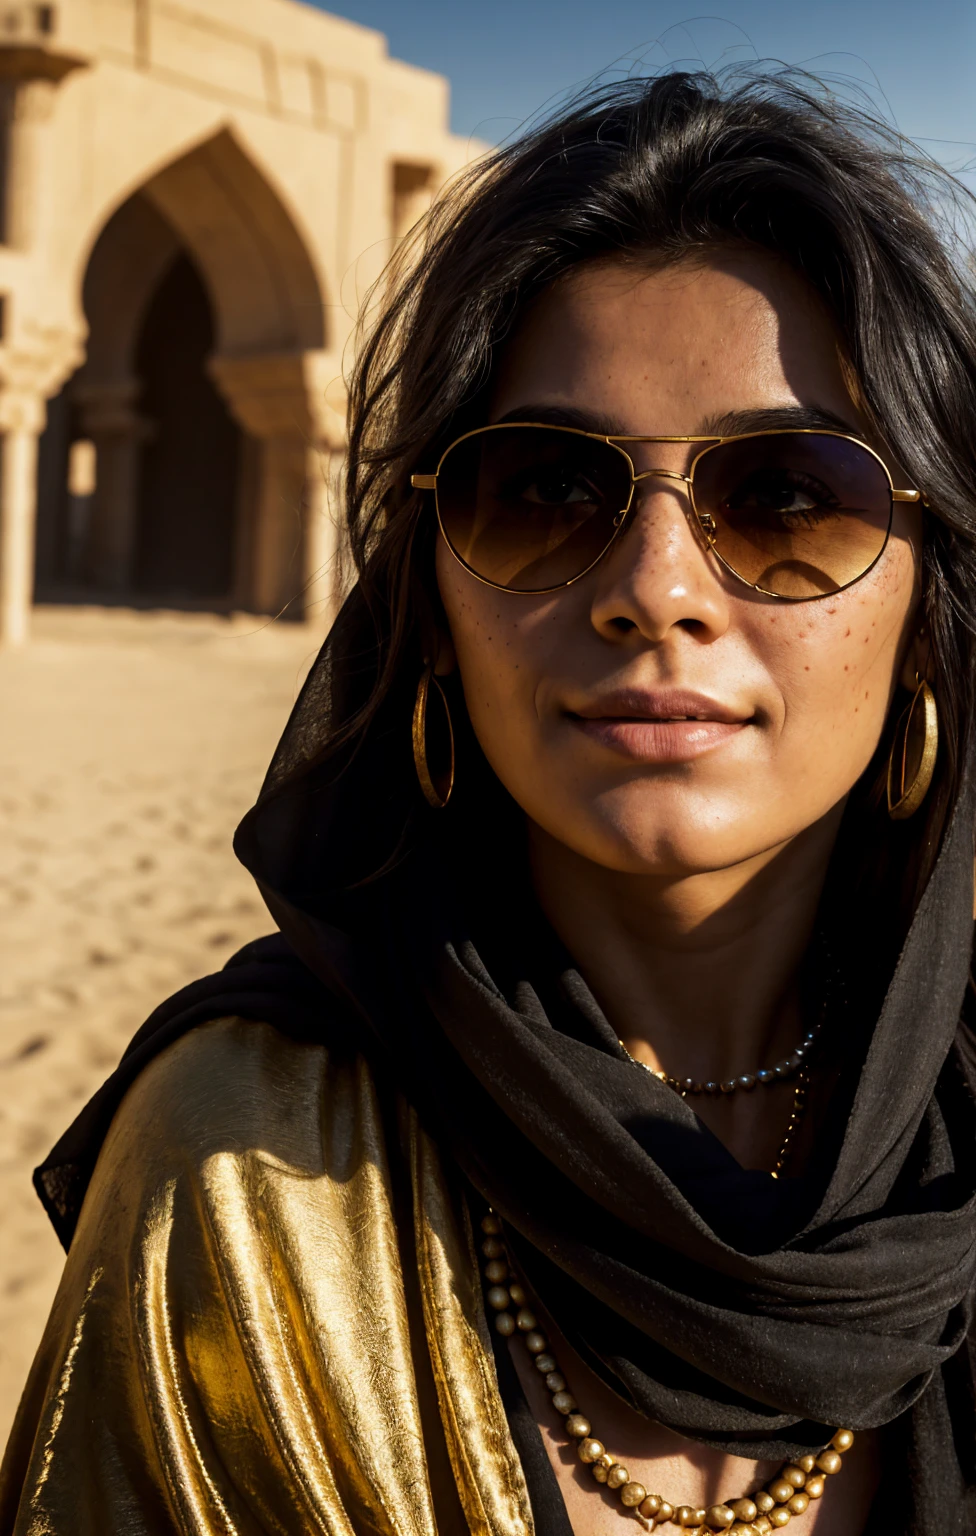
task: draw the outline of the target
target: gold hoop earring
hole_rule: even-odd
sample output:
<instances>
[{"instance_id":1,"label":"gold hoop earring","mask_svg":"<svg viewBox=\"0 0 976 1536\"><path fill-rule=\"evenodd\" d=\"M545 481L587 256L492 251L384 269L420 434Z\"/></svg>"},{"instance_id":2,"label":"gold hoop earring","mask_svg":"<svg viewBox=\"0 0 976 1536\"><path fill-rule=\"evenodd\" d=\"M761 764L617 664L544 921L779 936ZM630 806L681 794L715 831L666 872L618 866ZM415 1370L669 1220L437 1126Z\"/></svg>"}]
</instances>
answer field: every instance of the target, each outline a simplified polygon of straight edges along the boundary
<instances>
[{"instance_id":1,"label":"gold hoop earring","mask_svg":"<svg viewBox=\"0 0 976 1536\"><path fill-rule=\"evenodd\" d=\"M910 818L919 809L930 787L933 778L938 748L938 713L935 697L929 685L916 674L917 688L910 704L897 724L888 763L887 784L887 805L890 818L897 821ZM922 701L922 741L918 748L911 780L906 783L913 723L918 724L916 707Z\"/></svg>"},{"instance_id":2,"label":"gold hoop earring","mask_svg":"<svg viewBox=\"0 0 976 1536\"><path fill-rule=\"evenodd\" d=\"M444 690L429 664L426 664L418 685L412 720L412 742L415 767L423 795L432 808L441 809L447 805L453 789L455 768L454 737L449 707ZM427 715L431 681L440 697L446 728L446 743L448 750L448 770L435 778L430 769L427 753Z\"/></svg>"}]
</instances>

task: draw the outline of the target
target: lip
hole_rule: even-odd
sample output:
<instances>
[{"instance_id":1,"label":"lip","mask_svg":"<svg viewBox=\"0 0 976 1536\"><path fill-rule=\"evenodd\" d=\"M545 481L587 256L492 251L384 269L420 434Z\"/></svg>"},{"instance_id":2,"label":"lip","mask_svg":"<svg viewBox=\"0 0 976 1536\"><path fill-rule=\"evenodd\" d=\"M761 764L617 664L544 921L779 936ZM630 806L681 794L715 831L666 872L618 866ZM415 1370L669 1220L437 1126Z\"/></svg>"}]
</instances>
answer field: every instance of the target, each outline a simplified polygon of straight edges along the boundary
<instances>
[{"instance_id":1,"label":"lip","mask_svg":"<svg viewBox=\"0 0 976 1536\"><path fill-rule=\"evenodd\" d=\"M688 762L734 739L755 717L751 714L697 692L683 689L625 689L613 691L566 712L570 722L591 740L633 761L649 764Z\"/></svg>"}]
</instances>

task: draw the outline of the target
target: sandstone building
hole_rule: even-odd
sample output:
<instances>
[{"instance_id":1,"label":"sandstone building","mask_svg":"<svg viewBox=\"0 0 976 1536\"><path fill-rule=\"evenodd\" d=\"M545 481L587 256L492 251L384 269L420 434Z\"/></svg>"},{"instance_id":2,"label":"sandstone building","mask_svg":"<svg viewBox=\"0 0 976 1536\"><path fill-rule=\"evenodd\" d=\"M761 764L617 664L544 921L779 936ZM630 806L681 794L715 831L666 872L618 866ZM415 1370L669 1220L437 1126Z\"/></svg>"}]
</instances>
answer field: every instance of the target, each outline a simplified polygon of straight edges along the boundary
<instances>
[{"instance_id":1,"label":"sandstone building","mask_svg":"<svg viewBox=\"0 0 976 1536\"><path fill-rule=\"evenodd\" d=\"M327 604L332 531L324 495L343 443L343 370L362 293L439 185L470 157L474 146L448 133L446 81L388 57L383 36L292 0L0 0L0 635L10 645L25 639L33 598L148 603L302 613Z\"/></svg>"}]
</instances>

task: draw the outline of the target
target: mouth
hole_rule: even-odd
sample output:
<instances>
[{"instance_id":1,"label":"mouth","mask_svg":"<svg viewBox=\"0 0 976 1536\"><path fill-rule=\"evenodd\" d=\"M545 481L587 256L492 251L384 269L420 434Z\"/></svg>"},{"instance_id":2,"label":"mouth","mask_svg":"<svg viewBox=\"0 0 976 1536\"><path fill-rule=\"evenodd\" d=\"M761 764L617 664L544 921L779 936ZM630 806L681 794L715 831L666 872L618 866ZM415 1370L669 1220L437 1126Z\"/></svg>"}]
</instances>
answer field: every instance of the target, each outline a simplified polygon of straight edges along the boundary
<instances>
[{"instance_id":1,"label":"mouth","mask_svg":"<svg viewBox=\"0 0 976 1536\"><path fill-rule=\"evenodd\" d=\"M565 712L569 721L591 741L629 760L646 764L687 762L734 740L756 718L751 712L688 690L627 690L610 693Z\"/></svg>"}]
</instances>

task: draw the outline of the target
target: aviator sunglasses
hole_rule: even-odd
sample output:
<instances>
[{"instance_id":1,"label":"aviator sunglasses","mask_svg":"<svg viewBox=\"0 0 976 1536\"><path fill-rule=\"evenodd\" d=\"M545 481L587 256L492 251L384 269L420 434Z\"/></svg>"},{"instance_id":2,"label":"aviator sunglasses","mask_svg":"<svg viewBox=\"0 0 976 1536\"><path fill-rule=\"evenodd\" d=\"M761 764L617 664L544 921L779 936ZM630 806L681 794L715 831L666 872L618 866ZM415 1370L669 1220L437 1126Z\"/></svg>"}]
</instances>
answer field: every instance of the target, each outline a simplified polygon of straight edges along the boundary
<instances>
[{"instance_id":1,"label":"aviator sunglasses","mask_svg":"<svg viewBox=\"0 0 976 1536\"><path fill-rule=\"evenodd\" d=\"M679 482L686 487L695 527L703 543L735 577L764 595L801 602L841 591L863 577L879 559L887 544L895 502L925 503L917 489L896 489L886 464L874 450L854 436L831 430L776 429L726 436L607 436L577 428L526 422L483 427L462 435L445 450L433 474L413 474L413 488L434 491L439 526L452 553L479 581L501 590L539 594L569 586L593 569L625 528L638 484L653 478ZM686 474L658 467L639 472L622 443L701 443Z\"/></svg>"}]
</instances>

